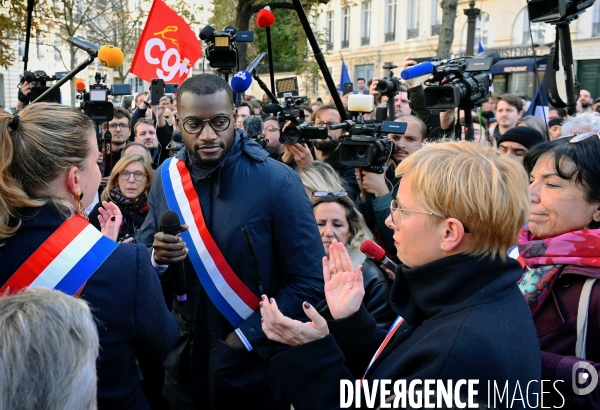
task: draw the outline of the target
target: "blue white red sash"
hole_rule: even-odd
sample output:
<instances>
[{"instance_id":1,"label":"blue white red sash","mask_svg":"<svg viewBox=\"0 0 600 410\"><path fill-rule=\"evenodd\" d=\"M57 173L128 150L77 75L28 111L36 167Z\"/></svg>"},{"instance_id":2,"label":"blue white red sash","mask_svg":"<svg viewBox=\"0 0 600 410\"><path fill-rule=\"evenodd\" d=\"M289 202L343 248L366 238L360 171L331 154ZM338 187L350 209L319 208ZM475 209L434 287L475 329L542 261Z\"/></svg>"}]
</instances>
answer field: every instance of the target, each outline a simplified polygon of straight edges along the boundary
<instances>
[{"instance_id":1,"label":"blue white red sash","mask_svg":"<svg viewBox=\"0 0 600 410\"><path fill-rule=\"evenodd\" d=\"M105 236L81 216L75 215L67 220L49 237L45 241L10 278L0 289L0 294L4 294L7 290L11 294L27 289L38 287L44 287L61 291L72 296L78 296L79 291L93 274L119 245Z\"/></svg>"},{"instance_id":2,"label":"blue white red sash","mask_svg":"<svg viewBox=\"0 0 600 410\"><path fill-rule=\"evenodd\" d=\"M184 162L175 158L170 158L163 163L161 173L164 191L169 209L177 213L181 221L189 226L189 229L181 234L189 250L189 257L201 283L213 303L217 308L233 326L237 328L239 324L253 314L258 308L260 300L239 278L230 267L208 230L203 215L199 198L196 192L189 172L185 166Z\"/></svg>"},{"instance_id":3,"label":"blue white red sash","mask_svg":"<svg viewBox=\"0 0 600 410\"><path fill-rule=\"evenodd\" d=\"M394 334L404 321L404 319L399 315L390 328L384 340L376 352L368 365L364 375L360 381L364 380L371 366L377 359L381 353L387 345Z\"/></svg>"}]
</instances>

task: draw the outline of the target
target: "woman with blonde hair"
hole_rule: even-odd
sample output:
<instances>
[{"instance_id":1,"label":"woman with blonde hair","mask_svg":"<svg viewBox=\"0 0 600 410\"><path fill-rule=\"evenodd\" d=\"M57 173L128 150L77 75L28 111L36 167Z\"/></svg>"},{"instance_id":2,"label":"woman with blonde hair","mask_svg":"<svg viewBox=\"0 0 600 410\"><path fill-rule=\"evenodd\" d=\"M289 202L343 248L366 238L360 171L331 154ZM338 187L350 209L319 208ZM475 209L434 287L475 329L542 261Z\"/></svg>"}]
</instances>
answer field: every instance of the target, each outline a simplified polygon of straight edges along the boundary
<instances>
[{"instance_id":1,"label":"woman with blonde hair","mask_svg":"<svg viewBox=\"0 0 600 410\"><path fill-rule=\"evenodd\" d=\"M162 362L179 337L179 326L165 305L159 280L151 264L147 247L140 245L115 243L86 221L85 209L92 201L101 181L101 174L96 162L98 155L94 123L79 110L71 107L48 103L34 103L16 115L0 113L0 267L0 294L12 293L41 286L55 289L88 301L97 322L101 350L97 364L99 408L122 409L150 409L140 387L136 358L142 363ZM119 226L121 217L118 206L107 204L101 225L104 232L109 233Z\"/></svg>"},{"instance_id":2,"label":"woman with blonde hair","mask_svg":"<svg viewBox=\"0 0 600 410\"><path fill-rule=\"evenodd\" d=\"M134 154L130 154L120 159L113 168L106 187L102 193L101 200L105 203L114 203L119 209L123 216L118 235L117 241L133 241L144 221L148 212L148 194L152 183L153 175L152 167L145 156ZM101 216L99 209L103 204L99 203L90 214L90 223L99 229L101 223L98 217Z\"/></svg>"},{"instance_id":3,"label":"woman with blonde hair","mask_svg":"<svg viewBox=\"0 0 600 410\"><path fill-rule=\"evenodd\" d=\"M303 323L283 316L274 300L263 296L261 304L264 330L269 339L295 347L281 352L271 360L295 409L340 409L343 380L354 380L363 376L363 384L372 388L375 381L390 380L388 396L394 393L396 381L405 383L405 398L412 393L410 383L436 380L447 388L449 382L477 380L479 386L469 400L476 403L488 404L488 383L500 381L510 392L527 385L526 400L538 400L541 375L540 352L534 325L517 283L522 273L519 263L507 258L507 251L514 244L529 213L528 182L523 166L508 158L501 157L491 148L467 142L446 142L426 145L402 161L395 172L401 178L398 196L393 199L387 225L394 230L394 240L402 265L398 267L389 302L398 317L388 332L378 329L362 303L364 295L362 270L353 268L345 247L333 240L329 257L322 261L329 314L324 318L306 301L302 307L312 322ZM448 407L460 406L456 400L445 400ZM459 396L468 391L456 384ZM353 404L358 406L360 388ZM418 392L408 399L414 402ZM365 400L361 400L362 407L367 407Z\"/></svg>"},{"instance_id":4,"label":"woman with blonde hair","mask_svg":"<svg viewBox=\"0 0 600 410\"><path fill-rule=\"evenodd\" d=\"M374 318L379 328L388 329L395 318L389 304L389 293L391 285L391 281L385 272L380 269L375 262L369 259L360 251L360 247L364 241L374 239L363 217L342 186L342 180L330 165L319 161L315 161L309 165L297 170L307 193L313 204L313 211L320 233L326 256L329 257L330 245L334 239L346 247L354 268L362 266L364 278L365 297L364 302L367 310Z\"/></svg>"}]
</instances>

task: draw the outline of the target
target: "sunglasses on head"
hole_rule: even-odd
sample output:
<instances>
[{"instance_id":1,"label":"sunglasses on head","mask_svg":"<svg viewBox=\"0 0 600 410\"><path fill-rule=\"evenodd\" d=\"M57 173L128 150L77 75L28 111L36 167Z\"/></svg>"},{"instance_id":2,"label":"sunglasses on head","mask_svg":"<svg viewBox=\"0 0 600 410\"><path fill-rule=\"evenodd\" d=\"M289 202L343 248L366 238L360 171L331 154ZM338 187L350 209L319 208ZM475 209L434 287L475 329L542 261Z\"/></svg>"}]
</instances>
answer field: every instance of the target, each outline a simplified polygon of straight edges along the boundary
<instances>
[{"instance_id":1,"label":"sunglasses on head","mask_svg":"<svg viewBox=\"0 0 600 410\"><path fill-rule=\"evenodd\" d=\"M570 135L561 137L562 138L569 138L569 143L575 143L583 141L591 137L597 136L600 140L600 133L596 131L591 131L593 132L590 132L579 134Z\"/></svg>"},{"instance_id":2,"label":"sunglasses on head","mask_svg":"<svg viewBox=\"0 0 600 410\"><path fill-rule=\"evenodd\" d=\"M328 195L340 197L348 196L348 193L345 191L336 191L332 192L326 191L316 191L312 193L313 198L314 197L321 197L330 196Z\"/></svg>"}]
</instances>

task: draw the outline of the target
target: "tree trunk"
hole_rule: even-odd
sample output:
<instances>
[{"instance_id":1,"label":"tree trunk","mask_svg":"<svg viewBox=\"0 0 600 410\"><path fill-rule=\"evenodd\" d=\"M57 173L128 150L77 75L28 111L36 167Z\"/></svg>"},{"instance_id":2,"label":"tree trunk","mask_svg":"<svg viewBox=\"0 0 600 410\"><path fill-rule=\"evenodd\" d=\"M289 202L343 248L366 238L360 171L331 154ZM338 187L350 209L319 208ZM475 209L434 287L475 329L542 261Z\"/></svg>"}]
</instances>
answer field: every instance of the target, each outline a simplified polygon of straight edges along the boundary
<instances>
[{"instance_id":1,"label":"tree trunk","mask_svg":"<svg viewBox=\"0 0 600 410\"><path fill-rule=\"evenodd\" d=\"M441 0L441 6L443 14L439 36L439 39L437 51L437 56L442 59L450 58L451 50L454 37L454 28L457 11L458 0Z\"/></svg>"}]
</instances>

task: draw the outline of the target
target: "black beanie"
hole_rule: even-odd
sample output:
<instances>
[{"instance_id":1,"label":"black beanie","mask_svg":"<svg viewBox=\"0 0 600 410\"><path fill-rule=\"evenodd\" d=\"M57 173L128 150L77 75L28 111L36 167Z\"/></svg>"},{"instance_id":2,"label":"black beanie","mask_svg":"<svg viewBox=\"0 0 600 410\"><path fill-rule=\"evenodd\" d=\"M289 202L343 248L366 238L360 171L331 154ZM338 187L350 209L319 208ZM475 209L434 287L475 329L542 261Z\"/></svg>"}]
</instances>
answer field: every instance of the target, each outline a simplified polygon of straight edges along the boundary
<instances>
[{"instance_id":1,"label":"black beanie","mask_svg":"<svg viewBox=\"0 0 600 410\"><path fill-rule=\"evenodd\" d=\"M560 117L556 117L554 118L548 122L548 127L556 126L558 125L562 126L564 123L564 119L563 119Z\"/></svg>"},{"instance_id":2,"label":"black beanie","mask_svg":"<svg viewBox=\"0 0 600 410\"><path fill-rule=\"evenodd\" d=\"M505 141L509 141L518 143L522 145L528 149L538 143L546 141L543 136L540 132L535 129L528 127L520 126L516 126L511 128L501 135L497 142L498 145Z\"/></svg>"}]
</instances>

